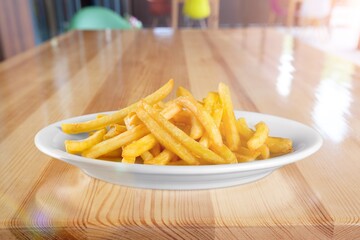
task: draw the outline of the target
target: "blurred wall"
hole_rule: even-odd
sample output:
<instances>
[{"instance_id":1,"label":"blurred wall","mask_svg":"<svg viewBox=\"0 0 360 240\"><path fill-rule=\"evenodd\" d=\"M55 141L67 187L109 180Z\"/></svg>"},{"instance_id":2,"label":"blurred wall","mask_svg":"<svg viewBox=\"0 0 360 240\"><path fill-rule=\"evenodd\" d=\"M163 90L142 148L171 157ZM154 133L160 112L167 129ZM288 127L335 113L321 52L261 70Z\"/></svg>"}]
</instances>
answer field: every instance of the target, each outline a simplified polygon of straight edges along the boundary
<instances>
[{"instance_id":1,"label":"blurred wall","mask_svg":"<svg viewBox=\"0 0 360 240\"><path fill-rule=\"evenodd\" d=\"M269 8L268 0L220 0L220 26L224 27L228 26L230 27L241 26L245 26L255 24L259 25L266 24L268 20Z\"/></svg>"},{"instance_id":2,"label":"blurred wall","mask_svg":"<svg viewBox=\"0 0 360 240\"><path fill-rule=\"evenodd\" d=\"M22 52L34 46L35 46L35 41L32 20L32 16L30 8L30 4L28 0L0 0L0 50L2 58L7 58Z\"/></svg>"}]
</instances>

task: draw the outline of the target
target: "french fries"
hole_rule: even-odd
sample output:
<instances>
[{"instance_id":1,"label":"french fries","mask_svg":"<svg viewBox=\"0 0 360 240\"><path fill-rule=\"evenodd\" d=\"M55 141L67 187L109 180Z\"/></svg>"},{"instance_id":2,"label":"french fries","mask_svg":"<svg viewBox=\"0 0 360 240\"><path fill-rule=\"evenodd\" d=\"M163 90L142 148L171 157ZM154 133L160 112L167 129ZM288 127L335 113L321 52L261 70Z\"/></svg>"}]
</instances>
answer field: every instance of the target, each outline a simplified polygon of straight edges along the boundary
<instances>
[{"instance_id":1,"label":"french fries","mask_svg":"<svg viewBox=\"0 0 360 240\"><path fill-rule=\"evenodd\" d=\"M270 157L270 152L269 147L265 144L264 144L258 148L257 151L260 152L261 159L266 159Z\"/></svg>"},{"instance_id":2,"label":"french fries","mask_svg":"<svg viewBox=\"0 0 360 240\"><path fill-rule=\"evenodd\" d=\"M144 163L149 161L154 157L153 154L148 151L143 152L141 155L140 155L144 162Z\"/></svg>"},{"instance_id":3,"label":"french fries","mask_svg":"<svg viewBox=\"0 0 360 240\"><path fill-rule=\"evenodd\" d=\"M181 87L177 88L176 98L169 101L164 101L174 87L174 81L170 80L155 92L133 104L117 111L112 114L100 114L94 119L86 122L62 124L62 129L65 133L72 134L87 132L89 136L81 140L68 140L64 142L66 151L72 154L79 154L88 158L111 161L119 161L130 164L168 165L177 166L223 164L233 164L267 159L292 152L292 139L269 136L269 129L265 122L260 122L255 125L255 129L250 128L244 118L235 118L229 87L222 83L219 84L218 92L209 92L202 101L197 101L190 91Z\"/></svg>"},{"instance_id":4,"label":"french fries","mask_svg":"<svg viewBox=\"0 0 360 240\"><path fill-rule=\"evenodd\" d=\"M151 107L150 105L143 102L142 105L146 112L167 131L182 145L184 146L194 154L199 157L200 160L204 160L216 164L226 163L225 160L213 152L206 148L186 134L164 118Z\"/></svg>"},{"instance_id":5,"label":"french fries","mask_svg":"<svg viewBox=\"0 0 360 240\"><path fill-rule=\"evenodd\" d=\"M160 154L161 150L161 144L160 146L159 142L156 142L155 146L150 150L150 153L154 156L158 156L156 155Z\"/></svg>"},{"instance_id":6,"label":"french fries","mask_svg":"<svg viewBox=\"0 0 360 240\"><path fill-rule=\"evenodd\" d=\"M192 165L198 165L199 163L198 159L187 149L178 141L159 125L159 123L154 120L149 114L148 111L147 113L141 105L136 111L136 112L139 117L144 123L148 129L151 129L152 133L159 141L163 146L176 154L182 159L188 163Z\"/></svg>"},{"instance_id":7,"label":"french fries","mask_svg":"<svg viewBox=\"0 0 360 240\"><path fill-rule=\"evenodd\" d=\"M145 152L153 148L157 143L157 141L153 134L149 134L131 143L125 147L124 148L122 152L122 156L125 158L137 157L144 153Z\"/></svg>"},{"instance_id":8,"label":"french fries","mask_svg":"<svg viewBox=\"0 0 360 240\"><path fill-rule=\"evenodd\" d=\"M202 137L203 133L203 128L202 126L195 116L191 116L191 122L190 137L194 139L198 139Z\"/></svg>"},{"instance_id":9,"label":"french fries","mask_svg":"<svg viewBox=\"0 0 360 240\"><path fill-rule=\"evenodd\" d=\"M182 87L178 87L176 94L178 97L183 96L193 97L191 93L186 89Z\"/></svg>"},{"instance_id":10,"label":"french fries","mask_svg":"<svg viewBox=\"0 0 360 240\"><path fill-rule=\"evenodd\" d=\"M103 137L104 140L106 140L116 136L120 134L121 133L125 132L127 130L126 126L117 124L113 124L109 126L110 129L109 130Z\"/></svg>"},{"instance_id":11,"label":"french fries","mask_svg":"<svg viewBox=\"0 0 360 240\"><path fill-rule=\"evenodd\" d=\"M100 129L105 127L111 124L122 122L125 117L130 113L135 111L137 107L138 103L135 103L114 113L110 115L106 115L100 118L99 118L85 122L79 123L65 123L61 125L63 132L70 134L74 134L78 133L87 132ZM154 104L164 99L172 90L175 82L171 79L166 84L156 91L144 99L149 103Z\"/></svg>"},{"instance_id":12,"label":"french fries","mask_svg":"<svg viewBox=\"0 0 360 240\"><path fill-rule=\"evenodd\" d=\"M239 135L247 141L251 138L254 132L249 128L247 124L245 119L244 118L240 118L236 121L236 125Z\"/></svg>"},{"instance_id":13,"label":"french fries","mask_svg":"<svg viewBox=\"0 0 360 240\"><path fill-rule=\"evenodd\" d=\"M170 161L175 155L174 153L166 149L160 153L160 154L153 158L146 161L144 159L144 164L161 165L165 165L169 163Z\"/></svg>"},{"instance_id":14,"label":"french fries","mask_svg":"<svg viewBox=\"0 0 360 240\"><path fill-rule=\"evenodd\" d=\"M260 122L255 126L256 130L252 137L248 140L247 145L249 149L254 150L255 150L261 147L265 142L268 136L268 134L269 130L267 126L264 122Z\"/></svg>"},{"instance_id":15,"label":"french fries","mask_svg":"<svg viewBox=\"0 0 360 240\"><path fill-rule=\"evenodd\" d=\"M212 113L214 105L218 102L219 98L219 95L217 93L213 92L209 92L207 96L203 101L204 103L204 107L206 111L210 114Z\"/></svg>"},{"instance_id":16,"label":"french fries","mask_svg":"<svg viewBox=\"0 0 360 240\"><path fill-rule=\"evenodd\" d=\"M224 108L223 119L224 124L225 138L227 143L229 147L232 151L236 151L239 147L240 143L240 138L236 128L236 123L235 116L233 110L233 106L230 95L230 90L225 84L221 83L219 85L219 95Z\"/></svg>"},{"instance_id":17,"label":"french fries","mask_svg":"<svg viewBox=\"0 0 360 240\"><path fill-rule=\"evenodd\" d=\"M93 146L102 141L103 137L104 136L106 132L105 129L102 129L97 131L87 138L82 140L66 140L65 143L65 147L67 152L72 153L80 153L89 148Z\"/></svg>"},{"instance_id":18,"label":"french fries","mask_svg":"<svg viewBox=\"0 0 360 240\"><path fill-rule=\"evenodd\" d=\"M143 125L138 125L132 129L124 132L118 135L117 136L101 142L88 149L83 152L82 151L82 156L89 158L97 158L100 156L104 155L130 143L144 136L149 133L149 130Z\"/></svg>"},{"instance_id":19,"label":"french fries","mask_svg":"<svg viewBox=\"0 0 360 240\"><path fill-rule=\"evenodd\" d=\"M223 143L219 129L217 128L213 118L206 111L201 104L197 102L191 97L187 96L188 97L180 97L176 99L176 102L185 107L189 109L202 124L210 139L212 140L213 144L220 146L224 145L223 144Z\"/></svg>"},{"instance_id":20,"label":"french fries","mask_svg":"<svg viewBox=\"0 0 360 240\"><path fill-rule=\"evenodd\" d=\"M265 143L269 148L270 153L273 154L278 154L282 155L283 154L290 153L292 150L292 143L291 139L275 137L268 137L265 142Z\"/></svg>"}]
</instances>

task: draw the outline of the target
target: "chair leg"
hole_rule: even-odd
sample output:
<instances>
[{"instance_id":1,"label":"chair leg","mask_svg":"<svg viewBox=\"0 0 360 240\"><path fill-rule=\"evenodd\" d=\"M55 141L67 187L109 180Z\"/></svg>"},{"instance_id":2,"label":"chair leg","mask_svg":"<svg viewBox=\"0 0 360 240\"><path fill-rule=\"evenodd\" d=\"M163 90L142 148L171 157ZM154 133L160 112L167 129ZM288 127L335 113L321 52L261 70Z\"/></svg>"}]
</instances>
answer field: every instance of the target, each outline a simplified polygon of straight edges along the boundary
<instances>
[{"instance_id":1,"label":"chair leg","mask_svg":"<svg viewBox=\"0 0 360 240\"><path fill-rule=\"evenodd\" d=\"M186 24L185 24L188 28L192 28L192 27L196 26L196 21L194 21L194 20L190 18L186 18Z\"/></svg>"},{"instance_id":2,"label":"chair leg","mask_svg":"<svg viewBox=\"0 0 360 240\"><path fill-rule=\"evenodd\" d=\"M207 28L206 20L205 19L201 19L200 21L199 19L200 25L200 27L203 29Z\"/></svg>"},{"instance_id":3,"label":"chair leg","mask_svg":"<svg viewBox=\"0 0 360 240\"><path fill-rule=\"evenodd\" d=\"M273 26L275 23L276 19L276 15L275 14L271 12L269 15L268 20L268 26Z\"/></svg>"},{"instance_id":4,"label":"chair leg","mask_svg":"<svg viewBox=\"0 0 360 240\"><path fill-rule=\"evenodd\" d=\"M167 26L171 26L171 21L170 17L166 17L165 21L167 25Z\"/></svg>"},{"instance_id":5,"label":"chair leg","mask_svg":"<svg viewBox=\"0 0 360 240\"><path fill-rule=\"evenodd\" d=\"M151 24L152 28L155 28L158 24L158 18L156 17L154 17L152 21L152 26Z\"/></svg>"}]
</instances>

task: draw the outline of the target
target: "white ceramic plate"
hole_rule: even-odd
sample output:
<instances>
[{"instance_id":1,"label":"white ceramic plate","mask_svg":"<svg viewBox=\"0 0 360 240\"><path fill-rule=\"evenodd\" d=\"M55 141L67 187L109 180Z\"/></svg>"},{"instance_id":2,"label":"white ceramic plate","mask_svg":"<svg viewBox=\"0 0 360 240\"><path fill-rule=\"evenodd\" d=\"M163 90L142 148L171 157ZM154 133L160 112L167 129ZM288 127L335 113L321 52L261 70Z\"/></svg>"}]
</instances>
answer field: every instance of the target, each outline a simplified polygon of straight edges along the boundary
<instances>
[{"instance_id":1,"label":"white ceramic plate","mask_svg":"<svg viewBox=\"0 0 360 240\"><path fill-rule=\"evenodd\" d=\"M73 118L61 121L50 125L39 131L35 137L35 143L38 149L44 153L54 158L61 160L78 167L89 176L108 182L121 185L133 187L157 189L180 189L184 190L195 189L206 189L226 187L252 182L260 179L270 174L275 170L283 166L305 158L316 152L322 146L322 138L316 131L309 127L298 122L274 116L250 112L235 111L236 118L244 117L251 127L259 121L264 121L269 127L271 136L285 137L293 140L293 145L294 151L288 154L270 159L236 164L219 165L197 166L161 166L137 164L129 164L85 158L80 156L67 153L64 148L64 140L69 139L80 139L85 137L85 134L70 135L63 133L60 127L62 123L69 122L81 122L96 118L97 113Z\"/></svg>"}]
</instances>

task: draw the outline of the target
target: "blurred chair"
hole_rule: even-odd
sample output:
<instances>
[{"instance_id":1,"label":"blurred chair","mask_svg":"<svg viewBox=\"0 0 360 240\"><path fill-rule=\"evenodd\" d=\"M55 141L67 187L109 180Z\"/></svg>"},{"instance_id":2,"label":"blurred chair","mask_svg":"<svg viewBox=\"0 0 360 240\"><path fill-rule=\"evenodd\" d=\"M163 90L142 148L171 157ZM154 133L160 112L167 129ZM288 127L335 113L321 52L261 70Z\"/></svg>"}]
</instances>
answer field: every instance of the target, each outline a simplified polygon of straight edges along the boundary
<instances>
[{"instance_id":1,"label":"blurred chair","mask_svg":"<svg viewBox=\"0 0 360 240\"><path fill-rule=\"evenodd\" d=\"M280 24L284 24L284 20L287 14L283 7L279 1L280 0L269 0L270 10L269 18L268 20L268 24L272 25L278 22L280 22Z\"/></svg>"},{"instance_id":2,"label":"blurred chair","mask_svg":"<svg viewBox=\"0 0 360 240\"><path fill-rule=\"evenodd\" d=\"M192 20L196 20L200 22L200 27L205 28L206 27L206 23L205 19L209 17L211 12L210 7L209 0L185 0L184 6L183 9L183 13L190 21Z\"/></svg>"},{"instance_id":3,"label":"blurred chair","mask_svg":"<svg viewBox=\"0 0 360 240\"><path fill-rule=\"evenodd\" d=\"M320 25L327 26L328 28L334 1L330 0L303 0L300 10L299 15L299 25L302 26L318 26Z\"/></svg>"},{"instance_id":4,"label":"blurred chair","mask_svg":"<svg viewBox=\"0 0 360 240\"><path fill-rule=\"evenodd\" d=\"M149 11L152 16L152 27L156 27L158 25L159 21L159 19L164 18L166 19L166 22L168 26L170 21L170 17L171 7L170 0L147 0L149 8Z\"/></svg>"},{"instance_id":5,"label":"blurred chair","mask_svg":"<svg viewBox=\"0 0 360 240\"><path fill-rule=\"evenodd\" d=\"M296 25L301 26L314 26L323 25L328 26L333 6L336 0L289 0L287 4L287 8L286 10L283 1L279 0L268 0L270 5L269 24L273 24L278 21L282 24L286 18L286 24L288 27L292 27Z\"/></svg>"},{"instance_id":6,"label":"blurred chair","mask_svg":"<svg viewBox=\"0 0 360 240\"><path fill-rule=\"evenodd\" d=\"M81 9L73 17L70 22L69 30L92 30L113 29L131 29L131 24L115 12L107 8L101 7L86 7Z\"/></svg>"}]
</instances>

